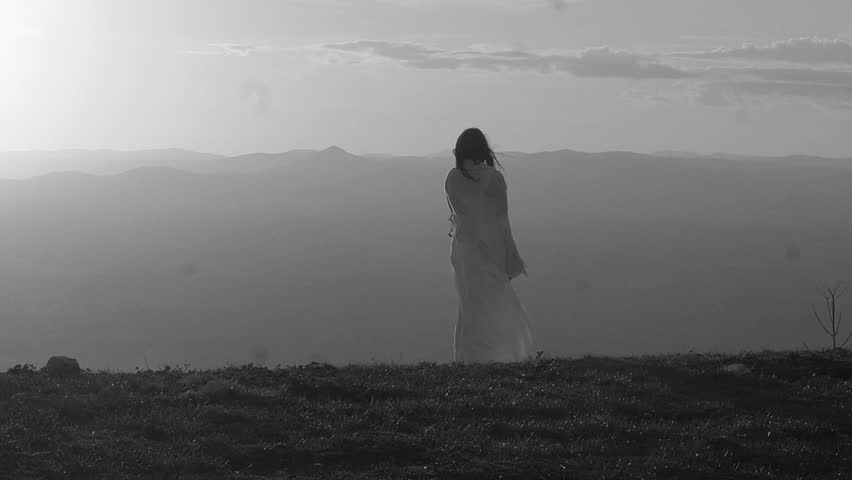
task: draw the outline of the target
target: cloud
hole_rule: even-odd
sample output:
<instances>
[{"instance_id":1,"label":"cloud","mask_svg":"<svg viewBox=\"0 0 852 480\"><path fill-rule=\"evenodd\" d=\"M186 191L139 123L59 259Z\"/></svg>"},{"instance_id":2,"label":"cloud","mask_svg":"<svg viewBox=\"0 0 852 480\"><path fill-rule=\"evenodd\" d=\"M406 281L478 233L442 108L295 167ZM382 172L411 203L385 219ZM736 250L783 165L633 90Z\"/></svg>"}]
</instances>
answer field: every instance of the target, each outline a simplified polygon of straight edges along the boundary
<instances>
[{"instance_id":1,"label":"cloud","mask_svg":"<svg viewBox=\"0 0 852 480\"><path fill-rule=\"evenodd\" d=\"M700 59L726 59L768 61L779 61L806 64L831 64L852 65L852 43L837 39L826 39L814 37L805 37L779 41L763 45L748 44L735 48L720 48L712 51L683 53L676 54L677 56Z\"/></svg>"},{"instance_id":2,"label":"cloud","mask_svg":"<svg viewBox=\"0 0 852 480\"><path fill-rule=\"evenodd\" d=\"M218 44L210 44L210 46L221 49L226 54L232 54L242 56L246 56L250 54L255 53L261 50L263 46L247 43L220 43Z\"/></svg>"},{"instance_id":3,"label":"cloud","mask_svg":"<svg viewBox=\"0 0 852 480\"><path fill-rule=\"evenodd\" d=\"M445 50L434 49L420 44L369 40L324 44L323 48L392 61L409 68L426 69L444 69L449 70L464 69L488 71L524 71L545 73L562 72L585 78L596 78L665 79L691 77L695 74L659 62L653 57L627 52L613 50L608 47L591 48L575 54L553 54L535 53L516 50L487 50L483 49Z\"/></svg>"},{"instance_id":4,"label":"cloud","mask_svg":"<svg viewBox=\"0 0 852 480\"><path fill-rule=\"evenodd\" d=\"M565 9L571 4L584 2L586 0L379 0L383 3L407 7L428 8L440 8L450 6L456 7L462 5L494 9L520 11L538 8L553 8L560 11Z\"/></svg>"},{"instance_id":5,"label":"cloud","mask_svg":"<svg viewBox=\"0 0 852 480\"><path fill-rule=\"evenodd\" d=\"M243 43L212 43L207 45L213 49L208 50L196 50L183 52L192 55L210 55L233 56L247 56L258 53L265 52L276 51L276 49L268 45L245 42Z\"/></svg>"},{"instance_id":6,"label":"cloud","mask_svg":"<svg viewBox=\"0 0 852 480\"><path fill-rule=\"evenodd\" d=\"M683 78L694 77L695 74L669 65L663 64L647 56L633 53L612 50L606 46L583 51L576 59L568 59L568 71L578 76L585 77L653 78Z\"/></svg>"},{"instance_id":7,"label":"cloud","mask_svg":"<svg viewBox=\"0 0 852 480\"><path fill-rule=\"evenodd\" d=\"M643 85L655 87L653 80L681 80L656 85L664 89L649 94L637 89L629 90L621 96L626 99L664 103L691 101L702 105L741 108L749 101L766 104L766 100L810 103L827 108L849 109L852 86L852 56L847 60L844 52L851 48L846 41L808 38L784 40L760 46L746 46L736 49L719 49L685 54L674 52L641 53L614 49L606 46L589 48L573 52L533 51L518 47L471 46L457 49L440 48L416 41L355 40L286 47L276 47L252 43L223 43L211 44L215 49L204 54L248 56L261 52L275 52L298 58L310 58L315 63L359 64L389 62L405 68L425 70L469 70L487 72L525 72L543 74L563 74L586 79L617 79L643 81ZM261 82L251 81L240 87L243 99L253 99L257 113L268 111L270 99L269 88Z\"/></svg>"},{"instance_id":8,"label":"cloud","mask_svg":"<svg viewBox=\"0 0 852 480\"><path fill-rule=\"evenodd\" d=\"M784 69L752 68L745 71L744 73L763 80L772 81L804 83L832 85L852 85L852 71L827 70L815 69Z\"/></svg>"},{"instance_id":9,"label":"cloud","mask_svg":"<svg viewBox=\"0 0 852 480\"><path fill-rule=\"evenodd\" d=\"M723 59L732 51L719 49L696 54L712 62L690 67L677 64L681 54L662 53L651 55L617 50L607 47L589 48L572 54L533 52L517 49L491 49L484 47L451 50L434 48L422 44L373 40L322 44L324 50L342 52L355 57L351 62L389 61L407 68L425 69L534 72L539 73L563 73L582 78L611 78L641 80L682 79L692 95L682 95L660 92L648 93L632 88L621 96L637 101L669 103L691 99L700 105L743 108L747 103L773 101L802 101L826 108L849 109L852 104L852 72L843 65L835 65L843 56L837 53L839 41L806 42L797 40L775 42L751 59L748 66L734 67L719 62L716 58ZM789 60L801 59L799 67L773 67L771 62L783 55ZM811 50L823 51L821 55L804 53Z\"/></svg>"},{"instance_id":10,"label":"cloud","mask_svg":"<svg viewBox=\"0 0 852 480\"><path fill-rule=\"evenodd\" d=\"M696 99L701 104L712 106L734 106L741 107L747 105L752 99L763 100L782 100L797 99L826 108L852 110L852 85L836 85L783 82L745 81L726 81L713 83L702 86Z\"/></svg>"},{"instance_id":11,"label":"cloud","mask_svg":"<svg viewBox=\"0 0 852 480\"><path fill-rule=\"evenodd\" d=\"M679 99L670 95L657 92L652 92L640 89L630 88L625 90L621 93L621 97L643 102L673 104L679 103Z\"/></svg>"},{"instance_id":12,"label":"cloud","mask_svg":"<svg viewBox=\"0 0 852 480\"><path fill-rule=\"evenodd\" d=\"M738 48L723 48L702 52L671 54L671 58L684 57L709 61L703 68L691 70L701 73L702 82L697 85L697 94L694 98L700 104L712 106L742 106L752 102L803 102L826 108L847 110L852 107L852 44L838 39L825 39L813 37L805 37L778 41L762 45L748 44ZM727 60L746 62L746 66L732 68ZM779 67L778 61L788 66Z\"/></svg>"},{"instance_id":13,"label":"cloud","mask_svg":"<svg viewBox=\"0 0 852 480\"><path fill-rule=\"evenodd\" d=\"M325 48L342 51L359 53L370 52L378 56L396 60L413 60L422 59L439 53L439 52L417 44L366 40L323 45Z\"/></svg>"}]
</instances>

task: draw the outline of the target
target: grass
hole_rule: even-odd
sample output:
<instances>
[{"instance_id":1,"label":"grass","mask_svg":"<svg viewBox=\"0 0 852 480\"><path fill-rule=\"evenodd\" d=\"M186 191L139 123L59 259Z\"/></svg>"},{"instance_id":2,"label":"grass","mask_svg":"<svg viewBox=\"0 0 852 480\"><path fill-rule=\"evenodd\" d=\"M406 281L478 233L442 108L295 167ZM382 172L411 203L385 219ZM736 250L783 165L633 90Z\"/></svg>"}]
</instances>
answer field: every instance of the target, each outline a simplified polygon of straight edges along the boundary
<instances>
[{"instance_id":1,"label":"grass","mask_svg":"<svg viewBox=\"0 0 852 480\"><path fill-rule=\"evenodd\" d=\"M516 364L468 365L352 365L340 368L323 364L271 369L251 365L206 371L172 368L125 373L85 371L76 377L56 379L26 366L11 369L0 384L0 478L171 479L265 478L372 479L729 479L852 479L852 354L831 357L811 352L765 352L734 355L677 355L618 358L542 359ZM729 363L745 363L752 373L740 376L719 371Z\"/></svg>"}]
</instances>

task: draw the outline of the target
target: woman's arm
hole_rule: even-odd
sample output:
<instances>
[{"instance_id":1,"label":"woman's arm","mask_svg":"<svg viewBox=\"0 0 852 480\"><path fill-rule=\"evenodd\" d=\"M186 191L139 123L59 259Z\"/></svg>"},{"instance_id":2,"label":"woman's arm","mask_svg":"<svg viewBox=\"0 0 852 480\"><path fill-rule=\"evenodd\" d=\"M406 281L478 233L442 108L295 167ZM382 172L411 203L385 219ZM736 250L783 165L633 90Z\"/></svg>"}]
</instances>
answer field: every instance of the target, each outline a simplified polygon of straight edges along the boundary
<instances>
[{"instance_id":1,"label":"woman's arm","mask_svg":"<svg viewBox=\"0 0 852 480\"><path fill-rule=\"evenodd\" d=\"M522 274L527 275L526 265L520 255L512 233L511 226L508 215L508 202L507 187L505 179L501 173L498 171L494 173L497 177L495 182L499 187L499 193L497 199L497 205L498 215L504 218L505 226L506 264L506 273L510 280Z\"/></svg>"},{"instance_id":2,"label":"woman's arm","mask_svg":"<svg viewBox=\"0 0 852 480\"><path fill-rule=\"evenodd\" d=\"M526 264L520 255L512 233L510 224L507 222L506 235L506 258L507 274L510 280L522 274L527 276Z\"/></svg>"},{"instance_id":3,"label":"woman's arm","mask_svg":"<svg viewBox=\"0 0 852 480\"><path fill-rule=\"evenodd\" d=\"M449 217L450 227L450 231L448 232L448 236L453 237L455 234L455 217L456 211L453 206L454 203L459 203L453 201L454 191L453 184L454 168L448 174L445 180L445 195L450 213Z\"/></svg>"},{"instance_id":4,"label":"woman's arm","mask_svg":"<svg viewBox=\"0 0 852 480\"><path fill-rule=\"evenodd\" d=\"M450 201L449 195L447 193L446 197L450 213L449 217L450 227L448 234L449 238L454 236L455 229L454 214L452 205Z\"/></svg>"}]
</instances>

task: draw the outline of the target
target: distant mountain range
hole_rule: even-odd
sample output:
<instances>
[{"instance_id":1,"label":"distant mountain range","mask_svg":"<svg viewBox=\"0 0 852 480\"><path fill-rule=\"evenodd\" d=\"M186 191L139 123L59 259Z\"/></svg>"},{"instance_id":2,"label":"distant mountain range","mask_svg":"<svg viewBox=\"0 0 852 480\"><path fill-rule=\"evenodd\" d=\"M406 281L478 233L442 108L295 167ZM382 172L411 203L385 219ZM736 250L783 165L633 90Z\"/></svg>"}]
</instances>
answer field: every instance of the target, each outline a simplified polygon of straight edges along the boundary
<instances>
[{"instance_id":1,"label":"distant mountain range","mask_svg":"<svg viewBox=\"0 0 852 480\"><path fill-rule=\"evenodd\" d=\"M176 168L193 170L207 163L224 157L218 155L202 153L179 149L123 151L109 150L67 150L45 151L22 151L0 152L0 178L10 178L19 179L61 171L75 171L100 175L113 174L144 166L170 166Z\"/></svg>"},{"instance_id":2,"label":"distant mountain range","mask_svg":"<svg viewBox=\"0 0 852 480\"><path fill-rule=\"evenodd\" d=\"M338 147L333 146L323 150L300 149L279 153L253 153L234 156L228 156L177 149L143 150L133 151L97 150L14 151L0 152L0 179L24 179L55 172L71 171L99 175L112 175L141 167L154 166L168 167L198 173L218 173L257 172L289 165L294 162L307 161L318 155L339 155L373 160L394 161L453 161L451 149L420 156L412 155L375 154L353 155ZM852 158L830 158L802 155L778 157L737 155L718 153L709 155L680 151L659 151L649 155L666 158L744 160L780 163L795 165L828 166L852 168ZM571 150L561 150L550 152L527 153L521 152L503 152L498 154L498 160L509 157L596 155L630 154L626 152L583 153Z\"/></svg>"},{"instance_id":3,"label":"distant mountain range","mask_svg":"<svg viewBox=\"0 0 852 480\"><path fill-rule=\"evenodd\" d=\"M141 167L159 166L200 173L231 172L253 172L279 167L317 155L327 155L344 151L336 147L331 147L321 152L310 150L294 150L283 153L255 153L229 157L178 149L130 151L100 150L76 150L0 152L0 178L8 178L21 179L61 171L72 171L98 175L109 175L123 172Z\"/></svg>"},{"instance_id":4,"label":"distant mountain range","mask_svg":"<svg viewBox=\"0 0 852 480\"><path fill-rule=\"evenodd\" d=\"M335 148L225 157L183 151L0 153L0 164L22 173L21 158L36 178L0 182L0 370L20 361L40 363L51 354L75 355L85 366L123 368L166 363L208 366L251 361L255 345L267 347L272 364L321 360L332 362L450 360L456 302L449 265L448 212L442 188L452 157L364 157ZM821 306L819 286L852 279L852 188L852 160L811 157L733 158L617 152L587 153L565 150L530 154L513 152L500 157L508 182L512 226L531 274L514 282L535 324L541 348L560 355L789 348L826 343L810 309Z\"/></svg>"}]
</instances>

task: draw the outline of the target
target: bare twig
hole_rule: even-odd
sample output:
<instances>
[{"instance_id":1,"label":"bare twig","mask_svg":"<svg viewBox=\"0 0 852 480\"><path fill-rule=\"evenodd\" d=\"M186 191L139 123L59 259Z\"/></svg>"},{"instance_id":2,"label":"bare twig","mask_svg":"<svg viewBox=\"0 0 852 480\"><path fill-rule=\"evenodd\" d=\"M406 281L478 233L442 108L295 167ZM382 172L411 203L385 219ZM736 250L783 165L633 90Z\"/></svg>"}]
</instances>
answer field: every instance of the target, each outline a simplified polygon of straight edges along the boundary
<instances>
[{"instance_id":1,"label":"bare twig","mask_svg":"<svg viewBox=\"0 0 852 480\"><path fill-rule=\"evenodd\" d=\"M838 343L842 321L842 312L838 311L838 300L845 294L850 285L844 282L840 282L836 287L826 287L823 296L827 317L822 317L812 305L811 308L813 314L819 325L826 334L831 337L832 343L832 354L845 347L852 337L852 330L839 346Z\"/></svg>"},{"instance_id":2,"label":"bare twig","mask_svg":"<svg viewBox=\"0 0 852 480\"><path fill-rule=\"evenodd\" d=\"M831 335L832 335L828 328L826 327L821 318L814 307L812 307L812 309L813 313L817 320L819 324L825 332L826 334Z\"/></svg>"},{"instance_id":3,"label":"bare twig","mask_svg":"<svg viewBox=\"0 0 852 480\"><path fill-rule=\"evenodd\" d=\"M840 346L839 348L844 348L847 343L848 343L851 338L852 340L852 332L851 330L849 334Z\"/></svg>"}]
</instances>

